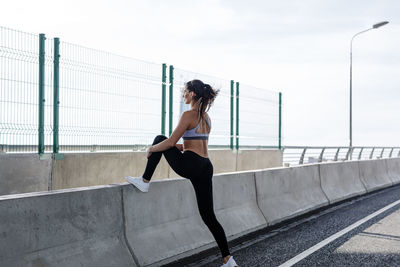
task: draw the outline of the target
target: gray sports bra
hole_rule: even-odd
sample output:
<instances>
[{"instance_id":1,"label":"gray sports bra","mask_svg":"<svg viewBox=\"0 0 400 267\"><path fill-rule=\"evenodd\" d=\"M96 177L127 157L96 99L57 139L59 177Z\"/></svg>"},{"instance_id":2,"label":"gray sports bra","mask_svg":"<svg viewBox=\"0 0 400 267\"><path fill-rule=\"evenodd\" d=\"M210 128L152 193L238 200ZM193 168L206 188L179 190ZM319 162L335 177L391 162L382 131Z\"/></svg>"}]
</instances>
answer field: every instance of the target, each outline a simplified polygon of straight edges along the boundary
<instances>
[{"instance_id":1,"label":"gray sports bra","mask_svg":"<svg viewBox=\"0 0 400 267\"><path fill-rule=\"evenodd\" d=\"M182 136L183 140L208 140L209 134L210 133L196 133L196 131L199 127L202 119L200 119L200 120L196 127L192 129L186 130ZM211 126L210 122L206 119L204 119L206 122L211 132Z\"/></svg>"}]
</instances>

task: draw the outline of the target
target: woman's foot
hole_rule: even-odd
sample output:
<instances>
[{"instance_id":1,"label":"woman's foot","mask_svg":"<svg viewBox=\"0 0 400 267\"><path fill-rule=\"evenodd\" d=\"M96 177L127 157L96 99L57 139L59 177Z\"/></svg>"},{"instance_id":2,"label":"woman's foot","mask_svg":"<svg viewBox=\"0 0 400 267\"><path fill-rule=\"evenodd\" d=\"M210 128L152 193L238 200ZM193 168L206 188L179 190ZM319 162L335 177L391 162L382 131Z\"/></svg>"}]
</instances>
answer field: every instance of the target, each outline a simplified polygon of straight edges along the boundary
<instances>
[{"instance_id":1,"label":"woman's foot","mask_svg":"<svg viewBox=\"0 0 400 267\"><path fill-rule=\"evenodd\" d=\"M224 257L224 261L225 263L221 266L222 267L238 267L237 263L235 261L232 256L228 256L225 258ZM229 257L228 260L225 262L225 260L226 258Z\"/></svg>"},{"instance_id":2,"label":"woman's foot","mask_svg":"<svg viewBox=\"0 0 400 267\"><path fill-rule=\"evenodd\" d=\"M144 179L141 177L134 177L128 176L124 178L130 183L137 187L141 192L148 192L150 183L149 182L149 181ZM145 182L146 181L148 182Z\"/></svg>"}]
</instances>

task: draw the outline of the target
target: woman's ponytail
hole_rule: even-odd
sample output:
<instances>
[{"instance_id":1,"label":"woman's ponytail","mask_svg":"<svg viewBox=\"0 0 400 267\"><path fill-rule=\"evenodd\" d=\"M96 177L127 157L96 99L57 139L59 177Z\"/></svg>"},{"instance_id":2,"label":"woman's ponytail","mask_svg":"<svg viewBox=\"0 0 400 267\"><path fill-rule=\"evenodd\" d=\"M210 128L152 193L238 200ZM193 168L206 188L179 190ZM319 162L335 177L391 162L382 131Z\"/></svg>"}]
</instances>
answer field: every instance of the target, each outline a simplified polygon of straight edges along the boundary
<instances>
[{"instance_id":1,"label":"woman's ponytail","mask_svg":"<svg viewBox=\"0 0 400 267\"><path fill-rule=\"evenodd\" d=\"M209 84L206 84L199 80L193 80L186 83L187 88L189 91L193 91L195 94L195 99L196 101L200 100L200 104L199 113L202 117L205 111L206 113L210 108L219 92L219 90L216 90L212 88Z\"/></svg>"}]
</instances>

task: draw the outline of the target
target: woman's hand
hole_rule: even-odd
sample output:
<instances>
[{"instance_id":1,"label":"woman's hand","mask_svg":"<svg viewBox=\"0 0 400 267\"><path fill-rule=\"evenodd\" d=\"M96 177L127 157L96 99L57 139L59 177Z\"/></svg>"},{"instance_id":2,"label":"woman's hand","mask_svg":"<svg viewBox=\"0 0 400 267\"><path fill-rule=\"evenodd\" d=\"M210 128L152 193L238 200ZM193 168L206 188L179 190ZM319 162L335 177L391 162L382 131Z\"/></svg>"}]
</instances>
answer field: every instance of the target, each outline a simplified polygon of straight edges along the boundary
<instances>
[{"instance_id":1,"label":"woman's hand","mask_svg":"<svg viewBox=\"0 0 400 267\"><path fill-rule=\"evenodd\" d=\"M176 147L181 151L183 151L183 144L176 144Z\"/></svg>"},{"instance_id":2,"label":"woman's hand","mask_svg":"<svg viewBox=\"0 0 400 267\"><path fill-rule=\"evenodd\" d=\"M151 146L147 148L146 153L146 157L149 158L151 156L152 152L151 150L152 146Z\"/></svg>"}]
</instances>

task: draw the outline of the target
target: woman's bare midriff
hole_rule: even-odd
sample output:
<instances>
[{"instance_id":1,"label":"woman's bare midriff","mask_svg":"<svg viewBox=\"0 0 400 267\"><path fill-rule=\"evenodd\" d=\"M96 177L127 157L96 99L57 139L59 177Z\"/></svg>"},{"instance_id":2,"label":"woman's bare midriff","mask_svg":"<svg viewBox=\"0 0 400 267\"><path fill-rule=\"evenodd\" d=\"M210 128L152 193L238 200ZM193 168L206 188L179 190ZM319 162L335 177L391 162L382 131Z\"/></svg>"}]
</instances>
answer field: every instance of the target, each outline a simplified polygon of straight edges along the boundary
<instances>
[{"instance_id":1,"label":"woman's bare midriff","mask_svg":"<svg viewBox=\"0 0 400 267\"><path fill-rule=\"evenodd\" d=\"M208 158L208 152L207 148L208 142L207 140L185 140L183 144L183 151L189 150L205 158Z\"/></svg>"}]
</instances>

